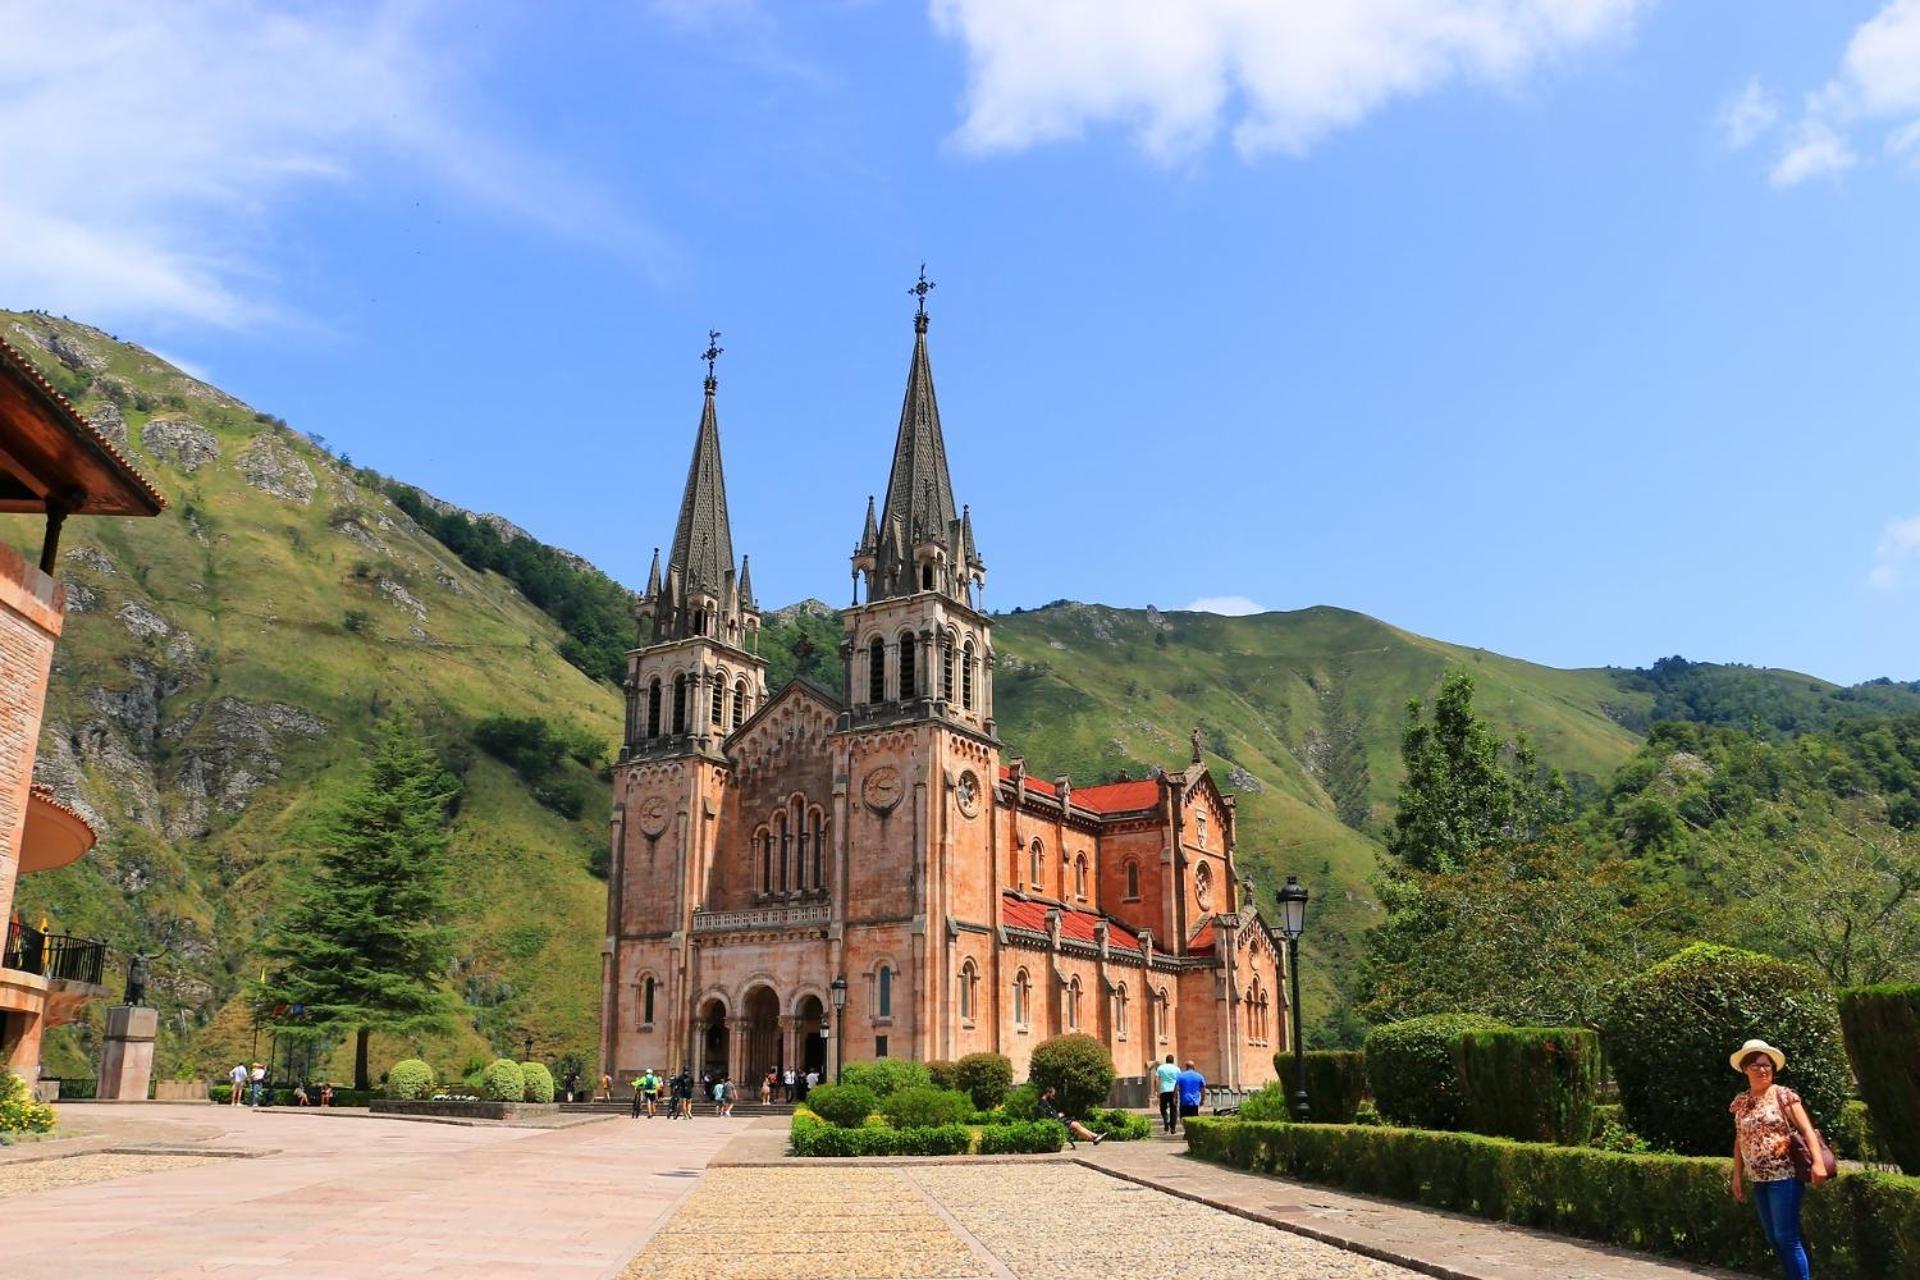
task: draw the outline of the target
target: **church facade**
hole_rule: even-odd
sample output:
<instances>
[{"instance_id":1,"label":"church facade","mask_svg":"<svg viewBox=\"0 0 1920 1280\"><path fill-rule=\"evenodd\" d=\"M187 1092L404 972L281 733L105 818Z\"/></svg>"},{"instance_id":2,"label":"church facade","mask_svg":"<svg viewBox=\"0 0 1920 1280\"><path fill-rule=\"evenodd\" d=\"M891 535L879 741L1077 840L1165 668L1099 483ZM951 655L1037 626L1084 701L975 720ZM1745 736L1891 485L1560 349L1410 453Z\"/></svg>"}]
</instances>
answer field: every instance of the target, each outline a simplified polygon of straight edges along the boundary
<instances>
[{"instance_id":1,"label":"church facade","mask_svg":"<svg viewBox=\"0 0 1920 1280\"><path fill-rule=\"evenodd\" d=\"M759 649L760 620L745 557L735 566L720 447L712 364L673 541L663 571L657 551L638 613L641 646L629 654L624 743L615 766L601 1026L602 1065L623 1083L645 1068L727 1072L746 1086L772 1069L833 1073L840 1059L955 1059L978 1050L1007 1054L1022 1079L1033 1047L1056 1034L1085 1031L1108 1044L1121 1077L1141 1075L1168 1054L1194 1061L1212 1083L1250 1088L1274 1077L1273 1054L1287 1046L1281 951L1236 872L1234 806L1198 760L1136 780L1085 786L1033 775L1002 747L994 715L992 619L977 604L986 573L968 509L956 508L930 366L923 295L883 505L869 504L853 563L856 602L843 611L845 686L829 692L799 679L770 691ZM834 1026L834 980L845 980L845 1009Z\"/></svg>"}]
</instances>

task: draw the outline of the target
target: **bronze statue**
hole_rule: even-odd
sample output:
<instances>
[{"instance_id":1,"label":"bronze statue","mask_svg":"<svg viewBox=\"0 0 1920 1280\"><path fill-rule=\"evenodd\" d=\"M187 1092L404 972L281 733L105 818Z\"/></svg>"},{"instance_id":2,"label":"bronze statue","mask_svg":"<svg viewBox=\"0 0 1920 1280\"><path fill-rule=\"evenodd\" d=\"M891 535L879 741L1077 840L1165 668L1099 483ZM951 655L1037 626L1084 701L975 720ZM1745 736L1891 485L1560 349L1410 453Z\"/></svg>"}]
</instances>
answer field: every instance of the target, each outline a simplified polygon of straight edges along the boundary
<instances>
[{"instance_id":1,"label":"bronze statue","mask_svg":"<svg viewBox=\"0 0 1920 1280\"><path fill-rule=\"evenodd\" d=\"M142 1006L146 1004L147 989L150 979L149 962L165 952L155 952L137 951L129 957L125 991L124 1004L131 1006Z\"/></svg>"}]
</instances>

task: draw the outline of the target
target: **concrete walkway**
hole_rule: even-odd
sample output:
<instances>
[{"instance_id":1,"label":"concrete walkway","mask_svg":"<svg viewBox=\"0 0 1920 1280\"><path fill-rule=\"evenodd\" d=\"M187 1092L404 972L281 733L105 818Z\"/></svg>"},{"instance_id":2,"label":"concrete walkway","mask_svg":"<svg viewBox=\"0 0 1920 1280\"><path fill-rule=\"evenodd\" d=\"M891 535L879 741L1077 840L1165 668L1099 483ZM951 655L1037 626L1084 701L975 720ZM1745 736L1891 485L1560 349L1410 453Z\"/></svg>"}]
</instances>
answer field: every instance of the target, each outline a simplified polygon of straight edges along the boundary
<instances>
[{"instance_id":1,"label":"concrete walkway","mask_svg":"<svg viewBox=\"0 0 1920 1280\"><path fill-rule=\"evenodd\" d=\"M1746 1274L1700 1267L1500 1223L1340 1192L1310 1184L1236 1171L1185 1156L1185 1141L1161 1140L1079 1147L1078 1163L1130 1181L1447 1280L1677 1280L1681 1277L1749 1280Z\"/></svg>"},{"instance_id":2,"label":"concrete walkway","mask_svg":"<svg viewBox=\"0 0 1920 1280\"><path fill-rule=\"evenodd\" d=\"M9 1280L133 1280L152 1277L254 1277L272 1274L302 1278L526 1276L590 1280L616 1275L698 1180L709 1158L751 1122L707 1119L693 1123L613 1120L558 1130L442 1126L371 1118L337 1118L280 1109L259 1112L154 1104L100 1115L88 1138L112 1137L119 1114L141 1142L178 1140L177 1148L265 1150L257 1159L223 1159L0 1199L2 1271Z\"/></svg>"}]
</instances>

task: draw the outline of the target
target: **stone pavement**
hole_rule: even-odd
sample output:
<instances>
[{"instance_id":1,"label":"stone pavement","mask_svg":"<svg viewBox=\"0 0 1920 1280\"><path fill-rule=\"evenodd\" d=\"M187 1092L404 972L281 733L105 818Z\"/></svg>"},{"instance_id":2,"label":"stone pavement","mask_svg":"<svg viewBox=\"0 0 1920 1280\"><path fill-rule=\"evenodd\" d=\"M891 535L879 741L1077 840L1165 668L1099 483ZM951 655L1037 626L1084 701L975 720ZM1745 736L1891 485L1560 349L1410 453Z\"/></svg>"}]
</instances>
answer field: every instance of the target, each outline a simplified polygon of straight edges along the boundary
<instances>
[{"instance_id":1,"label":"stone pavement","mask_svg":"<svg viewBox=\"0 0 1920 1280\"><path fill-rule=\"evenodd\" d=\"M697 1181L709 1157L751 1122L704 1119L694 1123L614 1120L559 1130L459 1127L276 1109L262 1112L156 1104L88 1115L89 1140L112 1136L118 1114L143 1141L167 1141L182 1133L212 1148L272 1150L255 1159L210 1159L192 1166L10 1197L0 1232L6 1280L91 1280L282 1275L299 1280L359 1280L364 1277L475 1277L503 1275L595 1280L616 1274Z\"/></svg>"}]
</instances>

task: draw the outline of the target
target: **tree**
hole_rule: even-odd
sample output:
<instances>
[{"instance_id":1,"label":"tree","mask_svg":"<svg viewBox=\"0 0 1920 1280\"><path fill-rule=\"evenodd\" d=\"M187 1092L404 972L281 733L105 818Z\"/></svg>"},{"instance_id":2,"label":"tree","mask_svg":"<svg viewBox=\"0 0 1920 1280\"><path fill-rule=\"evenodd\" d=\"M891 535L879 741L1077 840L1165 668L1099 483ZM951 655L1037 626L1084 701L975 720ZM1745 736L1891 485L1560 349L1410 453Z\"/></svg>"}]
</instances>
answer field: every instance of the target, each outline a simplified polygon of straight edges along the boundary
<instances>
[{"instance_id":1,"label":"tree","mask_svg":"<svg viewBox=\"0 0 1920 1280\"><path fill-rule=\"evenodd\" d=\"M452 957L451 933L442 923L448 910L445 894L447 815L459 784L444 771L415 725L395 714L378 723L365 777L350 790L322 829L317 866L269 934L265 949L271 970L257 992L260 1001L274 1010L273 1020L302 1035L349 1027L356 1033L354 1088L369 1088L368 1045L372 1029L418 1032L443 1024L449 1005L438 985Z\"/></svg>"},{"instance_id":2,"label":"tree","mask_svg":"<svg viewBox=\"0 0 1920 1280\"><path fill-rule=\"evenodd\" d=\"M1838 825L1806 822L1789 829L1785 841L1741 859L1739 870L1749 892L1735 911L1756 946L1811 962L1837 987L1920 979L1920 837L1895 828L1864 803L1844 808Z\"/></svg>"},{"instance_id":3,"label":"tree","mask_svg":"<svg viewBox=\"0 0 1920 1280\"><path fill-rule=\"evenodd\" d=\"M1409 701L1401 755L1406 772L1387 848L1410 870L1441 871L1457 869L1472 852L1536 839L1550 824L1566 816L1566 786L1556 773L1544 773L1523 736L1510 745L1502 743L1472 707L1473 678L1462 670L1445 676L1427 721L1420 698Z\"/></svg>"}]
</instances>

